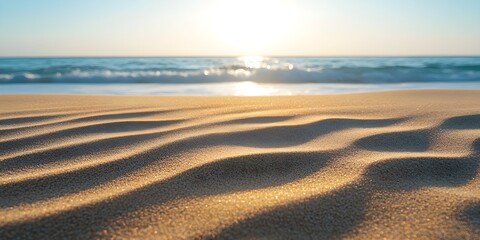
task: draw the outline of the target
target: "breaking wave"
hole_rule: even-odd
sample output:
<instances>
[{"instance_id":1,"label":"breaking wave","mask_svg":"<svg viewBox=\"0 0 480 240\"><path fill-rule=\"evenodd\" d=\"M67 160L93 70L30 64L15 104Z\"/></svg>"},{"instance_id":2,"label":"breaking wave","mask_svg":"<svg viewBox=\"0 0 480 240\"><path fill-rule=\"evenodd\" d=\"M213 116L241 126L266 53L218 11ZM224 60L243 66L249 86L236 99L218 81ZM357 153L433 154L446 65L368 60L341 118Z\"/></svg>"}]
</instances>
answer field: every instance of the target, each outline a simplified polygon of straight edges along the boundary
<instances>
[{"instance_id":1,"label":"breaking wave","mask_svg":"<svg viewBox=\"0 0 480 240\"><path fill-rule=\"evenodd\" d=\"M0 83L201 83L247 81L271 83L393 83L416 82L465 82L480 81L480 57L385 58L280 58L245 57L241 58L6 58L0 59Z\"/></svg>"}]
</instances>

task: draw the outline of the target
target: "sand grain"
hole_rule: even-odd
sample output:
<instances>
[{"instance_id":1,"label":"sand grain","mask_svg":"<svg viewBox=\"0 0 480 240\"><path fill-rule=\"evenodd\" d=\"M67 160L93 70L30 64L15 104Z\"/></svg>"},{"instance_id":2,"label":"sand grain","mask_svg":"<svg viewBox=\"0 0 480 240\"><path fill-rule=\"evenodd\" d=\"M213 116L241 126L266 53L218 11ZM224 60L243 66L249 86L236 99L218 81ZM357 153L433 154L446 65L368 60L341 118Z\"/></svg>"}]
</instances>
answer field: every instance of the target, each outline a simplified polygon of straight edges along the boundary
<instances>
[{"instance_id":1,"label":"sand grain","mask_svg":"<svg viewBox=\"0 0 480 240\"><path fill-rule=\"evenodd\" d=\"M0 239L124 238L149 238L172 239L195 238L238 239L265 238L284 239L313 238L480 239L480 91L442 90L418 90L361 94L281 97L138 97L39 95L0 95Z\"/></svg>"}]
</instances>

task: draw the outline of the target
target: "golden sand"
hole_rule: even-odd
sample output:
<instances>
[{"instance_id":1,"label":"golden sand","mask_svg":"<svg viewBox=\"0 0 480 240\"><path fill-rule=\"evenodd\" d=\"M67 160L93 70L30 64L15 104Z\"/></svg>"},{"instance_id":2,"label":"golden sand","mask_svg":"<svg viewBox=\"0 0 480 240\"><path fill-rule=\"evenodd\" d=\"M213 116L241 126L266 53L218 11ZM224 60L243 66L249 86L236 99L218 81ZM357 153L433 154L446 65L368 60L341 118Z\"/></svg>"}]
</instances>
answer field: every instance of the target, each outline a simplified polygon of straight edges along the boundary
<instances>
[{"instance_id":1,"label":"golden sand","mask_svg":"<svg viewBox=\"0 0 480 240\"><path fill-rule=\"evenodd\" d=\"M313 96L271 97L140 97L29 95L0 95L0 239L129 238L183 239L188 238L250 239L255 238L282 239L322 238L397 239L480 239L480 91L418 90L361 94Z\"/></svg>"}]
</instances>

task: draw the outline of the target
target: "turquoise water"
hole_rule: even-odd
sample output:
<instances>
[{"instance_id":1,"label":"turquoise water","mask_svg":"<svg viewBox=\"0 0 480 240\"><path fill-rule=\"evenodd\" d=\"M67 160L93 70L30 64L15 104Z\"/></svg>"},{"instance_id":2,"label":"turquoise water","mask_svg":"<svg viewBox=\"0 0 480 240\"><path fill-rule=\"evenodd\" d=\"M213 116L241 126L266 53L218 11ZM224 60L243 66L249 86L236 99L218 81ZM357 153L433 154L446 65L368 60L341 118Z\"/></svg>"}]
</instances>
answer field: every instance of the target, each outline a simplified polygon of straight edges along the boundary
<instances>
[{"instance_id":1,"label":"turquoise water","mask_svg":"<svg viewBox=\"0 0 480 240\"><path fill-rule=\"evenodd\" d=\"M62 93L133 94L129 89L135 89L135 95L149 94L154 95L235 95L237 88L250 88L254 95L310 94L323 93L371 91L395 89L438 88L478 88L480 81L480 57L300 57L238 57L138 57L104 58L94 57L90 58L0 58L0 93ZM270 90L260 90L265 87Z\"/></svg>"}]
</instances>

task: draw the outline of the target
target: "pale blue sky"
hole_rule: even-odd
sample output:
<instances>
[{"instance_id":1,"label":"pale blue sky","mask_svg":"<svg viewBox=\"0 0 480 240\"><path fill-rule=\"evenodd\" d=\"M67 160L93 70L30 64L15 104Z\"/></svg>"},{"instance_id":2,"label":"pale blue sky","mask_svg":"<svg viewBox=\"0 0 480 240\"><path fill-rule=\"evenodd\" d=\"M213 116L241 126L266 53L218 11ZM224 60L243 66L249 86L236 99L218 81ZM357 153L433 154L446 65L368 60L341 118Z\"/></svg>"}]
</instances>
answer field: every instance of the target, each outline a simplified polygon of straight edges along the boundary
<instances>
[{"instance_id":1,"label":"pale blue sky","mask_svg":"<svg viewBox=\"0 0 480 240\"><path fill-rule=\"evenodd\" d=\"M480 0L475 0L0 0L0 56L164 56L181 55L185 56L240 55L367 55L480 55Z\"/></svg>"}]
</instances>

